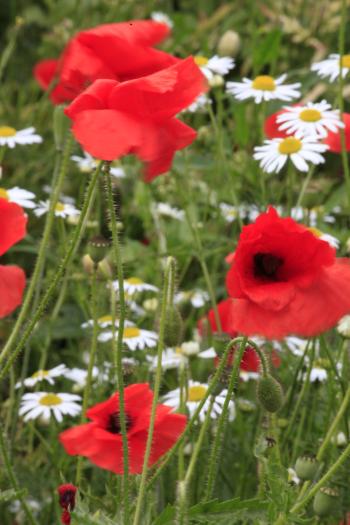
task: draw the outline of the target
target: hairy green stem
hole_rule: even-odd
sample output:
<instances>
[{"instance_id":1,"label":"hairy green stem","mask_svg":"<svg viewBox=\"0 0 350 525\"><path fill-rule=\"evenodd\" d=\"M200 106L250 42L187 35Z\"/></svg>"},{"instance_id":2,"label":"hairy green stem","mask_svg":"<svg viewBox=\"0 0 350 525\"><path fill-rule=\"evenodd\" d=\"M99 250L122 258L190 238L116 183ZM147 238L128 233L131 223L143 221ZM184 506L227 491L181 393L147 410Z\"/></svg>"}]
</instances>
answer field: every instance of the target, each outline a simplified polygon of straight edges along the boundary
<instances>
[{"instance_id":1,"label":"hairy green stem","mask_svg":"<svg viewBox=\"0 0 350 525\"><path fill-rule=\"evenodd\" d=\"M345 34L346 28L347 8L347 4L346 0L342 0L341 9L341 19L339 31L339 62L340 60L339 68L338 91L338 103L341 122L343 121L344 109L344 101L343 97L344 79L342 73L342 60L345 50ZM346 141L344 128L340 128L341 150L341 156L347 194L348 205L350 208L350 175L346 145Z\"/></svg>"},{"instance_id":2,"label":"hairy green stem","mask_svg":"<svg viewBox=\"0 0 350 525\"><path fill-rule=\"evenodd\" d=\"M350 385L347 389L346 393L336 415L318 451L317 456L317 460L321 461L326 451L330 441L342 418L349 404L350 400Z\"/></svg>"}]
</instances>

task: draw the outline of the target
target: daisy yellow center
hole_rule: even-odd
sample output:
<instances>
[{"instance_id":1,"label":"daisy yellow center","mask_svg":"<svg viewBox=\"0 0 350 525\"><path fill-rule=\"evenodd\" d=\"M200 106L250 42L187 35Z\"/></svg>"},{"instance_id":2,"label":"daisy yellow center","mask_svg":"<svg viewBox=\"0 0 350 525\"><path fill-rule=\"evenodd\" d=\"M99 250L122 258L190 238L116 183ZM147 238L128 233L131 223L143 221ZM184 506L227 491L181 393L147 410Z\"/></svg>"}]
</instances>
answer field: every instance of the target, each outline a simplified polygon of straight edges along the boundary
<instances>
[{"instance_id":1,"label":"daisy yellow center","mask_svg":"<svg viewBox=\"0 0 350 525\"><path fill-rule=\"evenodd\" d=\"M39 378L46 377L50 374L49 373L47 370L40 370L36 372L31 376L31 377L35 379L35 378Z\"/></svg>"},{"instance_id":2,"label":"daisy yellow center","mask_svg":"<svg viewBox=\"0 0 350 525\"><path fill-rule=\"evenodd\" d=\"M44 395L40 400L39 402L41 405L48 406L60 405L63 402L61 398L55 394L51 393Z\"/></svg>"},{"instance_id":3,"label":"daisy yellow center","mask_svg":"<svg viewBox=\"0 0 350 525\"><path fill-rule=\"evenodd\" d=\"M198 55L200 56L196 56L194 59L195 62L199 67L207 65L209 59L204 56Z\"/></svg>"},{"instance_id":4,"label":"daisy yellow center","mask_svg":"<svg viewBox=\"0 0 350 525\"><path fill-rule=\"evenodd\" d=\"M201 401L204 397L206 393L207 389L206 387L201 385L199 385L195 386L189 387L188 392L188 401L192 401L197 402Z\"/></svg>"},{"instance_id":5,"label":"daisy yellow center","mask_svg":"<svg viewBox=\"0 0 350 525\"><path fill-rule=\"evenodd\" d=\"M341 63L342 67L349 68L350 70L350 54L346 55L343 55L341 59Z\"/></svg>"},{"instance_id":6,"label":"daisy yellow center","mask_svg":"<svg viewBox=\"0 0 350 525\"><path fill-rule=\"evenodd\" d=\"M312 233L317 237L321 237L323 234L323 232L318 229L314 227L311 227L307 229L312 232L310 233Z\"/></svg>"},{"instance_id":7,"label":"daisy yellow center","mask_svg":"<svg viewBox=\"0 0 350 525\"><path fill-rule=\"evenodd\" d=\"M319 121L322 117L322 116L321 112L315 109L309 108L311 109L305 109L301 111L299 116L301 120L305 121L306 122L315 122Z\"/></svg>"},{"instance_id":8,"label":"daisy yellow center","mask_svg":"<svg viewBox=\"0 0 350 525\"><path fill-rule=\"evenodd\" d=\"M10 137L16 135L16 129L13 128L8 126L0 126L0 137Z\"/></svg>"},{"instance_id":9,"label":"daisy yellow center","mask_svg":"<svg viewBox=\"0 0 350 525\"><path fill-rule=\"evenodd\" d=\"M275 80L270 76L268 75L260 75L262 76L258 76L253 80L252 84L252 88L254 89L266 91L274 91L276 88Z\"/></svg>"},{"instance_id":10,"label":"daisy yellow center","mask_svg":"<svg viewBox=\"0 0 350 525\"><path fill-rule=\"evenodd\" d=\"M135 338L140 336L140 329L136 327L126 327L124 330L123 334L123 338L126 339L131 338Z\"/></svg>"},{"instance_id":11,"label":"daisy yellow center","mask_svg":"<svg viewBox=\"0 0 350 525\"><path fill-rule=\"evenodd\" d=\"M131 285L138 285L143 284L143 282L140 278L136 277L132 277L127 279L126 278L126 282Z\"/></svg>"},{"instance_id":12,"label":"daisy yellow center","mask_svg":"<svg viewBox=\"0 0 350 525\"><path fill-rule=\"evenodd\" d=\"M107 315L103 316L98 319L98 323L104 323L108 322L107 323L112 321L112 316L110 315Z\"/></svg>"},{"instance_id":13,"label":"daisy yellow center","mask_svg":"<svg viewBox=\"0 0 350 525\"><path fill-rule=\"evenodd\" d=\"M0 198L8 200L8 193L4 188L0 188Z\"/></svg>"},{"instance_id":14,"label":"daisy yellow center","mask_svg":"<svg viewBox=\"0 0 350 525\"><path fill-rule=\"evenodd\" d=\"M179 346L175 348L175 353L179 355L182 355L183 353L183 349Z\"/></svg>"},{"instance_id":15,"label":"daisy yellow center","mask_svg":"<svg viewBox=\"0 0 350 525\"><path fill-rule=\"evenodd\" d=\"M61 212L64 211L65 207L63 203L59 202L58 202L55 207L55 211L57 212Z\"/></svg>"},{"instance_id":16,"label":"daisy yellow center","mask_svg":"<svg viewBox=\"0 0 350 525\"><path fill-rule=\"evenodd\" d=\"M285 139L279 144L279 145L278 149L281 154L289 155L295 153L297 153L302 147L302 142L294 137L289 137Z\"/></svg>"}]
</instances>

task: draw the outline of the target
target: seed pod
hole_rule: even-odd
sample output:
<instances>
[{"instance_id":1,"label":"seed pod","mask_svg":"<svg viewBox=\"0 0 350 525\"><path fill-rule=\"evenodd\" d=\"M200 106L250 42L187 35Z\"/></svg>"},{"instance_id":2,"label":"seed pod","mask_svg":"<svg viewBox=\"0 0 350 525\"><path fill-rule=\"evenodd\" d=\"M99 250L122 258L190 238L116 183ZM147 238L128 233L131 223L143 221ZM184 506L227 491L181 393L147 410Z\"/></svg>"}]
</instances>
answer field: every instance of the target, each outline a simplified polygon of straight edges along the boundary
<instances>
[{"instance_id":1,"label":"seed pod","mask_svg":"<svg viewBox=\"0 0 350 525\"><path fill-rule=\"evenodd\" d=\"M171 347L175 347L181 344L182 340L183 332L183 321L180 312L176 306L169 306L166 311L164 331L164 341L165 345Z\"/></svg>"},{"instance_id":2,"label":"seed pod","mask_svg":"<svg viewBox=\"0 0 350 525\"><path fill-rule=\"evenodd\" d=\"M103 260L106 256L109 250L110 246L110 242L101 235L97 235L92 238L88 243L88 253L93 260L97 263Z\"/></svg>"},{"instance_id":3,"label":"seed pod","mask_svg":"<svg viewBox=\"0 0 350 525\"><path fill-rule=\"evenodd\" d=\"M263 407L269 412L273 413L278 411L282 407L283 403L283 393L281 385L269 374L262 376L259 380L257 386L257 396L258 400Z\"/></svg>"},{"instance_id":4,"label":"seed pod","mask_svg":"<svg viewBox=\"0 0 350 525\"><path fill-rule=\"evenodd\" d=\"M303 480L307 480L312 481L316 475L319 465L317 460L315 456L306 456L306 455L298 458L295 465L295 470L298 477Z\"/></svg>"},{"instance_id":5,"label":"seed pod","mask_svg":"<svg viewBox=\"0 0 350 525\"><path fill-rule=\"evenodd\" d=\"M70 122L68 118L64 113L65 105L57 105L54 110L53 119L53 129L55 146L58 151L62 150L66 135L69 128Z\"/></svg>"},{"instance_id":6,"label":"seed pod","mask_svg":"<svg viewBox=\"0 0 350 525\"><path fill-rule=\"evenodd\" d=\"M241 43L240 37L238 33L232 30L227 30L221 37L218 43L217 50L219 55L222 56L236 57L240 49Z\"/></svg>"},{"instance_id":7,"label":"seed pod","mask_svg":"<svg viewBox=\"0 0 350 525\"><path fill-rule=\"evenodd\" d=\"M337 490L327 487L322 487L315 496L313 503L313 508L315 513L320 517L325 516L332 514L336 511L338 503L339 498L339 494Z\"/></svg>"}]
</instances>

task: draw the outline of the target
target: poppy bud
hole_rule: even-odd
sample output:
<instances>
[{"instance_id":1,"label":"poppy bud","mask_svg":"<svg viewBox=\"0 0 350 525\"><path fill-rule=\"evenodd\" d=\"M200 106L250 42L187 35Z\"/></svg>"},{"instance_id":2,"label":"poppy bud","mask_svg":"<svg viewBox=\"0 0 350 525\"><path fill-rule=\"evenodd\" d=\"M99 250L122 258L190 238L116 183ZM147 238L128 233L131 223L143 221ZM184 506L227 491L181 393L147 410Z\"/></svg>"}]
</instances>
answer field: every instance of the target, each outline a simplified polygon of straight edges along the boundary
<instances>
[{"instance_id":1,"label":"poppy bud","mask_svg":"<svg viewBox=\"0 0 350 525\"><path fill-rule=\"evenodd\" d=\"M303 480L309 480L309 481L313 480L317 472L319 464L314 456L302 456L297 459L295 466L295 470L298 477Z\"/></svg>"},{"instance_id":2,"label":"poppy bud","mask_svg":"<svg viewBox=\"0 0 350 525\"><path fill-rule=\"evenodd\" d=\"M176 306L172 305L167 308L165 319L164 334L164 342L166 346L173 347L177 346L181 343L183 334L183 321L180 312Z\"/></svg>"},{"instance_id":3,"label":"poppy bud","mask_svg":"<svg viewBox=\"0 0 350 525\"><path fill-rule=\"evenodd\" d=\"M54 110L53 119L53 130L55 146L58 151L62 151L66 135L70 125L70 122L68 118L64 113L65 105L57 105Z\"/></svg>"},{"instance_id":4,"label":"poppy bud","mask_svg":"<svg viewBox=\"0 0 350 525\"><path fill-rule=\"evenodd\" d=\"M283 403L283 393L281 385L270 375L268 374L262 376L259 380L257 386L257 396L258 400L263 407L269 412L273 413L278 411L282 407Z\"/></svg>"},{"instance_id":5,"label":"poppy bud","mask_svg":"<svg viewBox=\"0 0 350 525\"><path fill-rule=\"evenodd\" d=\"M92 259L89 254L85 254L82 258L81 261L83 268L86 273L90 275L95 271L95 263Z\"/></svg>"},{"instance_id":6,"label":"poppy bud","mask_svg":"<svg viewBox=\"0 0 350 525\"><path fill-rule=\"evenodd\" d=\"M218 43L217 49L219 56L223 56L236 57L240 49L241 43L240 37L238 33L232 30L227 30L221 37Z\"/></svg>"},{"instance_id":7,"label":"poppy bud","mask_svg":"<svg viewBox=\"0 0 350 525\"><path fill-rule=\"evenodd\" d=\"M337 490L327 487L322 487L315 496L313 503L313 508L315 513L319 516L326 516L334 513L336 509L339 498L339 494Z\"/></svg>"},{"instance_id":8,"label":"poppy bud","mask_svg":"<svg viewBox=\"0 0 350 525\"><path fill-rule=\"evenodd\" d=\"M64 510L61 515L61 523L64 525L70 525L71 523L71 516L69 511L68 510Z\"/></svg>"},{"instance_id":9,"label":"poppy bud","mask_svg":"<svg viewBox=\"0 0 350 525\"><path fill-rule=\"evenodd\" d=\"M101 235L95 235L88 243L88 253L94 262L97 263L105 258L110 247L110 242Z\"/></svg>"}]
</instances>

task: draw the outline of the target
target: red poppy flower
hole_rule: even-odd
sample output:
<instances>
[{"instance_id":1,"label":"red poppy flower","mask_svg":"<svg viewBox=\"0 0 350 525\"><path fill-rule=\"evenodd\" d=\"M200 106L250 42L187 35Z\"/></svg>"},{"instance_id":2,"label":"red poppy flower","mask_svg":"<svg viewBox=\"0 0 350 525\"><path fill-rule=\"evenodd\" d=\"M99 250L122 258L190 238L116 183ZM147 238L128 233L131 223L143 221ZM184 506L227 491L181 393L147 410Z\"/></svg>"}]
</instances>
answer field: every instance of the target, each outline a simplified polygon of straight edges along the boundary
<instances>
[{"instance_id":1,"label":"red poppy flower","mask_svg":"<svg viewBox=\"0 0 350 525\"><path fill-rule=\"evenodd\" d=\"M264 132L268 139L279 138L285 138L289 136L291 136L286 133L286 131L282 130L279 129L280 123L278 125L277 120L278 116L286 112L282 110L279 111L269 116L265 119L264 126Z\"/></svg>"},{"instance_id":2,"label":"red poppy flower","mask_svg":"<svg viewBox=\"0 0 350 525\"><path fill-rule=\"evenodd\" d=\"M218 313L220 318L222 332L226 333L232 338L237 337L237 333L232 327L232 320L231 318L232 314L231 299L226 299L217 304ZM198 323L198 328L201 335L205 335L204 332L204 320L206 319L209 323L212 332L214 333L218 331L214 311L212 308L207 314L206 318L200 319Z\"/></svg>"},{"instance_id":3,"label":"red poppy flower","mask_svg":"<svg viewBox=\"0 0 350 525\"><path fill-rule=\"evenodd\" d=\"M124 155L135 154L146 163L146 181L150 180L169 169L176 150L184 148L194 140L196 133L193 129L176 119L175 115L190 104L206 87L205 78L191 57L157 73L141 78L121 83L113 80L97 80L81 94L64 111L74 122L72 129L76 139L88 153L102 160L111 161Z\"/></svg>"},{"instance_id":4,"label":"red poppy flower","mask_svg":"<svg viewBox=\"0 0 350 525\"><path fill-rule=\"evenodd\" d=\"M78 33L67 45L58 60L50 59L39 62L34 69L34 75L39 84L43 89L47 89L53 80L57 80L57 84L50 94L51 100L56 104L72 100L91 83L97 79L113 79L121 82L150 74L172 65L178 61L175 57L152 47L163 40L169 33L169 27L165 24L147 20L136 20L136 21L102 25Z\"/></svg>"},{"instance_id":5,"label":"red poppy flower","mask_svg":"<svg viewBox=\"0 0 350 525\"><path fill-rule=\"evenodd\" d=\"M106 401L98 404L88 410L87 415L92 422L69 429L60 434L60 440L69 455L81 455L89 458L91 462L100 467L119 474L123 474L123 457L122 436L120 431L119 408L119 396L117 392ZM148 384L134 384L125 388L125 406L127 426L127 434L129 453L129 466L131 474L137 474L142 471L149 424L153 393L150 389ZM184 430L186 423L186 416L179 414L173 414L170 407L159 404L157 408L152 446L149 464L150 467L173 446Z\"/></svg>"},{"instance_id":6,"label":"red poppy flower","mask_svg":"<svg viewBox=\"0 0 350 525\"><path fill-rule=\"evenodd\" d=\"M245 350L240 365L240 369L245 372L259 373L261 368L260 364L260 360L258 355L252 347L248 346ZM281 361L276 351L272 351L271 356L271 364L276 368L280 367ZM228 367L233 365L234 357L236 351L235 347L228 355L227 363ZM214 363L216 367L218 366L220 361L219 357L214 358Z\"/></svg>"},{"instance_id":7,"label":"red poppy flower","mask_svg":"<svg viewBox=\"0 0 350 525\"><path fill-rule=\"evenodd\" d=\"M291 218L280 218L274 208L270 207L267 212L260 215L255 223L244 227L240 236L233 263L227 275L227 290L232 299L229 304L231 311L230 315L231 329L247 335L260 335L273 339L279 339L289 334L294 334L307 337L316 335L334 326L341 317L350 312L350 265L348 259L335 257L335 250L326 242L319 239L307 228L298 224Z\"/></svg>"},{"instance_id":8,"label":"red poppy flower","mask_svg":"<svg viewBox=\"0 0 350 525\"><path fill-rule=\"evenodd\" d=\"M26 234L26 225L27 219L21 207L4 199L0 199L0 256L7 252L10 247L22 239ZM0 265L0 318L7 316L16 308L21 304L25 283L25 275L22 269L16 266L6 266Z\"/></svg>"}]
</instances>

